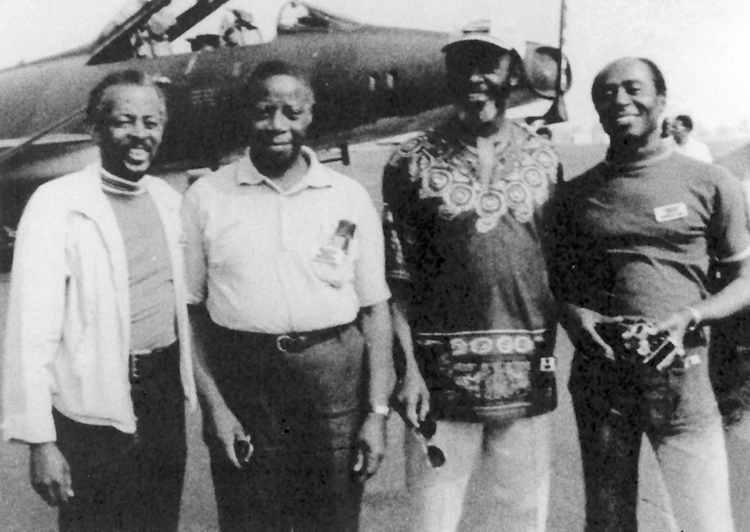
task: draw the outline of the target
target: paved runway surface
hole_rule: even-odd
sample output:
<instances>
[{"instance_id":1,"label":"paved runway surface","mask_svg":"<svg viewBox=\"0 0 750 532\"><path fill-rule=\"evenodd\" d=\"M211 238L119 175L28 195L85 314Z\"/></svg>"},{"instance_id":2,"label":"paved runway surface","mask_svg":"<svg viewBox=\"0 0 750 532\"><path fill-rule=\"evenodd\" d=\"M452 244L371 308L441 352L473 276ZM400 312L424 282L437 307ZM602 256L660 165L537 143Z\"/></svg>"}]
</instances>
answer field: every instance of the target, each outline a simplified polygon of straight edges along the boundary
<instances>
[{"instance_id":1,"label":"paved runway surface","mask_svg":"<svg viewBox=\"0 0 750 532\"><path fill-rule=\"evenodd\" d=\"M553 532L581 532L583 528L583 492L580 457L570 399L565 386L570 366L571 348L565 336L561 333L556 353L559 360L560 407L553 413L553 474L548 531ZM2 443L0 447L0 532L30 532L55 530L55 513L44 504L31 489L28 482L28 452L25 446ZM378 475L369 482L362 518L362 532L406 532L408 518L403 495L403 457L400 451L404 428L399 419L395 418L390 421L390 445L387 459ZM185 532L208 532L217 530L215 509L206 452L200 438L200 415L195 413L189 416L189 463L182 509L181 530ZM733 497L738 532L750 532L750 419L728 434ZM640 532L678 532L669 519L668 505L653 454L644 446L641 471ZM362 182L379 203L380 173L391 148L367 145L353 149L351 166L340 170ZM598 161L603 153L603 148L571 147L560 150L567 173L574 175ZM7 290L7 275L0 278L0 323L4 324ZM496 531L503 532L500 522Z\"/></svg>"}]
</instances>

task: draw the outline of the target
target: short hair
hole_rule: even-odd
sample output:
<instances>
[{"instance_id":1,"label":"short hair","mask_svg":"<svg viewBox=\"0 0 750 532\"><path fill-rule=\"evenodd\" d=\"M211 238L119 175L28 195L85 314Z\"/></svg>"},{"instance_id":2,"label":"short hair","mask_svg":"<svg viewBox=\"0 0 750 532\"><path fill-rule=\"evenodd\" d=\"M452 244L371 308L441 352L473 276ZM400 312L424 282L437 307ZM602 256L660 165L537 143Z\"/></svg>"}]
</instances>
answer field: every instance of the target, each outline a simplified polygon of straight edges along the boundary
<instances>
[{"instance_id":1,"label":"short hair","mask_svg":"<svg viewBox=\"0 0 750 532\"><path fill-rule=\"evenodd\" d=\"M659 68L652 60L645 58L639 57L641 58L635 58L645 64L649 69L652 75L654 85L657 95L666 96L667 90L665 78L663 74Z\"/></svg>"},{"instance_id":2,"label":"short hair","mask_svg":"<svg viewBox=\"0 0 750 532\"><path fill-rule=\"evenodd\" d=\"M592 100L596 101L597 97L597 91L603 75L613 64L626 59L630 59L641 62L643 64L648 68L651 74L657 95L662 96L667 96L667 90L665 78L659 67L651 60L647 58L639 57L631 58L625 57L616 60L610 63L601 70L596 76L592 84L591 93Z\"/></svg>"},{"instance_id":3,"label":"short hair","mask_svg":"<svg viewBox=\"0 0 750 532\"><path fill-rule=\"evenodd\" d=\"M262 83L271 78L277 76L287 76L292 77L300 81L309 93L310 103L314 103L315 98L313 89L309 79L306 74L296 67L285 61L279 60L269 60L259 63L252 72L246 79L241 90L241 95L248 105L253 103L259 94L259 87Z\"/></svg>"},{"instance_id":4,"label":"short hair","mask_svg":"<svg viewBox=\"0 0 750 532\"><path fill-rule=\"evenodd\" d=\"M686 115L682 114L684 115L679 115L675 117L675 121L677 121L681 122L684 127L689 131L693 131L692 130L694 126L692 119L689 115Z\"/></svg>"},{"instance_id":5,"label":"short hair","mask_svg":"<svg viewBox=\"0 0 750 532\"><path fill-rule=\"evenodd\" d=\"M166 118L167 99L166 94L163 89L156 81L154 77L142 71L134 69L128 69L111 73L102 79L94 88L90 93L89 99L86 110L86 122L91 126L96 128L102 125L102 118L108 110L105 107L104 95L107 89L114 86L135 86L153 88L156 92L164 104Z\"/></svg>"}]
</instances>

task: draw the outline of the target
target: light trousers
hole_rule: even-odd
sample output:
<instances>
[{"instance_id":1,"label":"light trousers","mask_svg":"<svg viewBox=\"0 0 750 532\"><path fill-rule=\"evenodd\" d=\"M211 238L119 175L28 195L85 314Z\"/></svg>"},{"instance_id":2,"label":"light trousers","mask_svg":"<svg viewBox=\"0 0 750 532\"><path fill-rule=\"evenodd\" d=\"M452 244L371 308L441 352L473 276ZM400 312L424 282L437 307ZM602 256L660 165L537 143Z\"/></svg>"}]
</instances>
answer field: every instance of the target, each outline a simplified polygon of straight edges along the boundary
<instances>
[{"instance_id":1,"label":"light trousers","mask_svg":"<svg viewBox=\"0 0 750 532\"><path fill-rule=\"evenodd\" d=\"M585 483L587 532L637 532L639 458L643 434L647 436L657 458L668 492L674 517L681 532L734 532L730 500L727 458L721 417L717 410L707 367L707 348L704 341L688 347L688 353L698 356L702 363L684 369L675 367L664 373L644 364L612 363L605 358L582 350L576 354L569 383L578 429Z\"/></svg>"},{"instance_id":2,"label":"light trousers","mask_svg":"<svg viewBox=\"0 0 750 532\"><path fill-rule=\"evenodd\" d=\"M446 456L446 463L441 468L431 468L426 459L422 445L409 430L405 440L407 483L410 500L413 532L544 532L547 518L550 475L549 414L530 418L517 420L495 425L449 421L439 421L437 431L430 443L441 448Z\"/></svg>"},{"instance_id":3,"label":"light trousers","mask_svg":"<svg viewBox=\"0 0 750 532\"><path fill-rule=\"evenodd\" d=\"M678 431L665 434L654 431L645 431L654 450L666 485L675 519L681 532L734 532L730 500L727 456L721 419L717 414L713 419L683 427ZM587 511L587 532L637 532L638 476L639 459L643 430L618 413L592 407L592 402L575 401L586 487Z\"/></svg>"}]
</instances>

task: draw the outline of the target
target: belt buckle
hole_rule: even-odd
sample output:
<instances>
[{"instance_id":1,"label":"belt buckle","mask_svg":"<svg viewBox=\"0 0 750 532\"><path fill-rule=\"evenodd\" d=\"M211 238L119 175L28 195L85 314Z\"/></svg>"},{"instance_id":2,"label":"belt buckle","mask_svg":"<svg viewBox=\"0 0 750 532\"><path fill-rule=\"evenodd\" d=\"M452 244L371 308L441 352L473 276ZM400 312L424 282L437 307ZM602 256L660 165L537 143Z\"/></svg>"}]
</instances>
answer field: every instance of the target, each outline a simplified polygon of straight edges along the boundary
<instances>
[{"instance_id":1,"label":"belt buckle","mask_svg":"<svg viewBox=\"0 0 750 532\"><path fill-rule=\"evenodd\" d=\"M284 334L277 336L276 341L276 346L277 350L284 353L289 353L293 339L290 335Z\"/></svg>"}]
</instances>

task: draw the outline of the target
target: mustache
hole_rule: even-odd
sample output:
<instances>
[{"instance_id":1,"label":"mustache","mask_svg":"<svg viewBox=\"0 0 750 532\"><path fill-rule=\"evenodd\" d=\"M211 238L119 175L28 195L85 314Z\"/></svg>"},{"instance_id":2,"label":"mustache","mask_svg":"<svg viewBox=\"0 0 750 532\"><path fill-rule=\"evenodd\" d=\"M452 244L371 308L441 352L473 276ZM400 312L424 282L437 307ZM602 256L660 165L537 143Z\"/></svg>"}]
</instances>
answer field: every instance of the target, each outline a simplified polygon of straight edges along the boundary
<instances>
[{"instance_id":1,"label":"mustache","mask_svg":"<svg viewBox=\"0 0 750 532\"><path fill-rule=\"evenodd\" d=\"M153 150L158 144L148 140L133 140L126 143L122 144L123 148L128 149L138 149L138 148L146 150Z\"/></svg>"},{"instance_id":2,"label":"mustache","mask_svg":"<svg viewBox=\"0 0 750 532\"><path fill-rule=\"evenodd\" d=\"M477 83L477 84L468 82L454 83L450 83L449 86L451 92L454 98L463 98L467 93L474 92L485 92L492 99L496 102L507 99L511 92L513 87L508 80L501 85L497 86L484 83Z\"/></svg>"}]
</instances>

